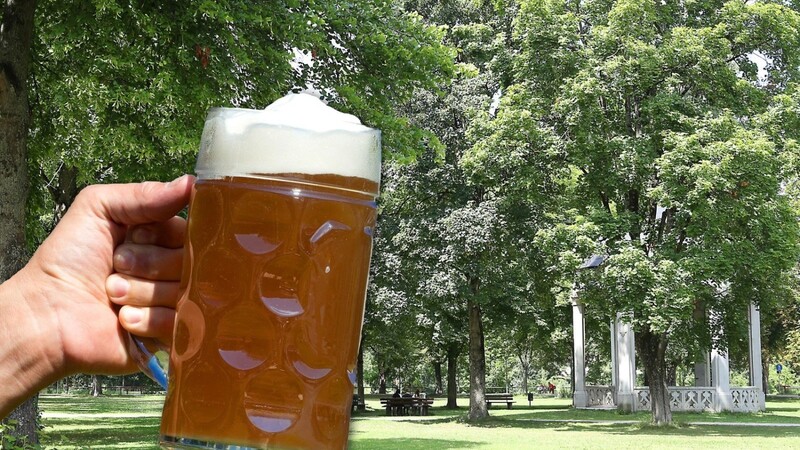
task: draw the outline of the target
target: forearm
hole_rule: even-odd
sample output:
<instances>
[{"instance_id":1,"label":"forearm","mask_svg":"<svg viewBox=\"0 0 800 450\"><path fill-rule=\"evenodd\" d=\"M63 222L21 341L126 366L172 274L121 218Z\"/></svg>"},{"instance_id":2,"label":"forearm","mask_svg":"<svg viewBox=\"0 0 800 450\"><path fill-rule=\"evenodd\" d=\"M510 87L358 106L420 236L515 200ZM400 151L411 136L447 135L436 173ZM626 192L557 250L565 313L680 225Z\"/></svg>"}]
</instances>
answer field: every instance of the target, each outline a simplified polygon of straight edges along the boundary
<instances>
[{"instance_id":1,"label":"forearm","mask_svg":"<svg viewBox=\"0 0 800 450\"><path fill-rule=\"evenodd\" d=\"M58 338L58 329L49 318L54 316L36 310L47 307L43 302L37 303L33 298L38 287L26 281L24 273L19 273L0 285L0 418L4 418L18 405L59 378L62 364L58 359L57 352L53 344Z\"/></svg>"}]
</instances>

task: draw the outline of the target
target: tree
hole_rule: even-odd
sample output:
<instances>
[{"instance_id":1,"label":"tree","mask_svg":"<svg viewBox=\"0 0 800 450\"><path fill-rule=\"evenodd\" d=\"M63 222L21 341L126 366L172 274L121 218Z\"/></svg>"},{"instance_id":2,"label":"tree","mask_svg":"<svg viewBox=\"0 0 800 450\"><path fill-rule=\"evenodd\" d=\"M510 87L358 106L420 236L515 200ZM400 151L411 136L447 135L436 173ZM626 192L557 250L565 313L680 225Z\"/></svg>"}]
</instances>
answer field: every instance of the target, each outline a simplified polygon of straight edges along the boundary
<instances>
[{"instance_id":1,"label":"tree","mask_svg":"<svg viewBox=\"0 0 800 450\"><path fill-rule=\"evenodd\" d=\"M211 106L262 107L289 90L316 86L337 108L351 112L384 131L385 155L404 156L420 133L395 114L395 107L417 87L431 87L450 70L450 54L441 44L441 31L423 24L416 15L403 13L391 2L346 1L257 3L237 1L223 3L189 0L176 3L64 2L23 0L6 2L3 14L0 89L0 116L3 120L0 147L0 195L7 201L0 224L0 281L17 271L25 263L25 209L29 168L33 190L28 212L27 235L31 250L44 239L82 186L90 183L169 178L190 170L205 111ZM35 402L26 417L35 417ZM296 52L309 57L296 59Z\"/></svg>"},{"instance_id":2,"label":"tree","mask_svg":"<svg viewBox=\"0 0 800 450\"><path fill-rule=\"evenodd\" d=\"M411 120L436 134L444 148L440 150L431 142L430 163L423 178L432 183L411 183L407 188L423 207L418 216L425 220L406 220L407 231L399 233L398 238L407 249L419 249L412 265L423 274L416 290L431 323L439 326L438 330L459 329L468 331L470 379L470 420L482 419L489 414L484 399L486 370L484 336L485 315L513 300L518 291L510 291L503 278L517 272L508 269L516 264L509 245L517 245L506 231L505 205L477 179L471 180L463 165L465 156L472 143L468 131L473 120L491 110L503 72L494 68L506 61L504 42L509 35L514 9L500 3L463 1L414 1L405 4L418 10L431 22L448 25L449 32L446 41L458 50L456 75L448 86L441 88L445 95L435 96L421 91L407 106ZM455 358L456 342L448 337L447 347L451 362ZM455 406L454 391L447 404Z\"/></svg>"},{"instance_id":3,"label":"tree","mask_svg":"<svg viewBox=\"0 0 800 450\"><path fill-rule=\"evenodd\" d=\"M91 380L90 394L94 397L97 397L103 395L102 380L100 376L96 375L92 375Z\"/></svg>"},{"instance_id":4,"label":"tree","mask_svg":"<svg viewBox=\"0 0 800 450\"><path fill-rule=\"evenodd\" d=\"M27 256L25 245L25 207L28 194L27 161L27 138L30 115L28 96L28 86L31 58L30 50L33 39L34 16L35 2L30 0L4 2L2 21L0 28L0 123L2 127L0 134L0 195L4 200L4 206L0 216L0 282L5 281L24 266ZM27 437L26 442L34 444L38 442L36 435L36 396L28 400L7 418L18 424L14 431L16 436Z\"/></svg>"},{"instance_id":5,"label":"tree","mask_svg":"<svg viewBox=\"0 0 800 450\"><path fill-rule=\"evenodd\" d=\"M499 108L506 114L529 115L523 123L538 135L528 144L564 159L560 170L550 171L550 180L562 187L562 210L557 213L565 223L586 223L582 240L597 243L589 254L576 252L574 242L562 241L561 252L586 257L592 253L609 255L601 270L585 275L583 300L592 311L603 311L605 320L622 311L635 328L637 353L649 383L655 424L671 422L666 385L666 360L670 343L694 341L725 348L727 338L711 330L738 331L750 301L766 309L783 297L781 282L797 258L798 232L794 209L780 187L794 176L795 132L773 119L793 87L800 61L797 32L800 16L789 7L774 3L708 1L685 3L628 0L569 3L552 0L522 1L514 35L522 49L514 58L513 82ZM493 153L512 156L518 148L500 142ZM753 59L760 57L766 61L761 72ZM502 121L491 124L502 133Z\"/></svg>"},{"instance_id":6,"label":"tree","mask_svg":"<svg viewBox=\"0 0 800 450\"><path fill-rule=\"evenodd\" d=\"M434 301L442 291L438 283L431 280L431 261L440 243L437 236L432 230L444 207L460 189L461 184L453 172L437 163L437 152L430 147L411 163L390 163L385 165L378 232L376 238L370 292L366 322L371 344L385 340L389 336L392 341L401 341L394 330L405 330L404 334L411 334L417 349L423 349L437 362L447 361L447 377L448 407L456 408L456 362L466 337L463 327L464 309L459 303Z\"/></svg>"}]
</instances>

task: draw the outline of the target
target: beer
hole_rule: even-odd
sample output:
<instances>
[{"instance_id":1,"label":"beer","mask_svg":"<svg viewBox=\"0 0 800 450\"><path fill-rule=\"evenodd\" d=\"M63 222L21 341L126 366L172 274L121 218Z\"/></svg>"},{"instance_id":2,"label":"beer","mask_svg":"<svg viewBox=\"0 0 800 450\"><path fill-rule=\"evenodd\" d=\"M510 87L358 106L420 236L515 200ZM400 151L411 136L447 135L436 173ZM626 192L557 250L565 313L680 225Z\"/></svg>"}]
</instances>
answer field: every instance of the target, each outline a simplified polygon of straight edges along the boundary
<instances>
[{"instance_id":1,"label":"beer","mask_svg":"<svg viewBox=\"0 0 800 450\"><path fill-rule=\"evenodd\" d=\"M277 125L242 109L210 113L198 162L198 179L191 200L185 255L182 297L179 301L170 363L169 388L162 419L161 440L164 448L346 448L349 421L375 217L375 197L378 187L379 133L352 122L310 130L294 123L286 129L287 113L282 110ZM224 113L247 116L244 126L228 123ZM307 110L310 98L290 98ZM292 149L286 159L264 154L284 151ZM299 117L308 121L311 114L304 111ZM315 158L306 164L299 156ZM323 110L335 119L343 116ZM228 150L239 156L222 155Z\"/></svg>"}]
</instances>

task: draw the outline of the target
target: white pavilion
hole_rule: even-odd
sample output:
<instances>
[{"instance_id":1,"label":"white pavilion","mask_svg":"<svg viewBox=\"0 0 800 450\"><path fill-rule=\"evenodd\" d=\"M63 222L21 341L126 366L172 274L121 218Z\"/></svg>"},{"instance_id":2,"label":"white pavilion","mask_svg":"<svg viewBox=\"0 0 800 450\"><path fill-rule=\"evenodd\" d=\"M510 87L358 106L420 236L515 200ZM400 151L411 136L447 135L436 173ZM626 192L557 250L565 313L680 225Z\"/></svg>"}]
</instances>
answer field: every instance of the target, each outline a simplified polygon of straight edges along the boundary
<instances>
[{"instance_id":1,"label":"white pavilion","mask_svg":"<svg viewBox=\"0 0 800 450\"><path fill-rule=\"evenodd\" d=\"M762 364L760 322L760 310L752 303L748 310L749 328L749 386L731 387L728 357L722 351L712 350L705 355L705 361L695 365L695 387L668 387L670 407L672 411L712 411L755 412L765 410L765 395L762 389ZM574 359L574 381L573 406L577 408L612 407L625 411L651 410L649 387L636 386L635 336L632 327L623 320L623 315L618 313L616 319L610 324L611 342L612 378L610 386L585 385L585 330L584 307L576 291L572 291ZM601 256L594 256L580 267L584 269L597 267L606 259Z\"/></svg>"}]
</instances>

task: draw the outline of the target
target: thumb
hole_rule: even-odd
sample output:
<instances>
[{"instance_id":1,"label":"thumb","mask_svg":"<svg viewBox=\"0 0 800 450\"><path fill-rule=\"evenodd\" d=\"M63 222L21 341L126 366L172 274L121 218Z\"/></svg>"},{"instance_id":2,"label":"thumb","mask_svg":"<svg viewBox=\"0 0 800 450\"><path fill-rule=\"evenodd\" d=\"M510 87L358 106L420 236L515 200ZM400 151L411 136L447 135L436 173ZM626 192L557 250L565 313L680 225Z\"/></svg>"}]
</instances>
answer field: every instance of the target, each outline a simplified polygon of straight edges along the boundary
<instances>
[{"instance_id":1,"label":"thumb","mask_svg":"<svg viewBox=\"0 0 800 450\"><path fill-rule=\"evenodd\" d=\"M172 217L188 204L194 182L194 177L190 175L185 175L168 183L156 182L149 182L125 184L98 185L90 187L92 191L86 195L94 203L95 208L99 208L98 215L119 225L125 226L164 221Z\"/></svg>"}]
</instances>

